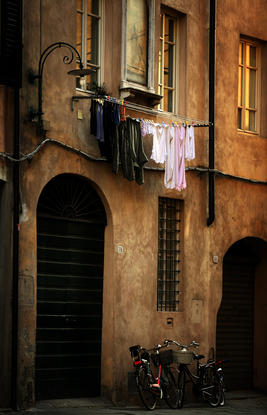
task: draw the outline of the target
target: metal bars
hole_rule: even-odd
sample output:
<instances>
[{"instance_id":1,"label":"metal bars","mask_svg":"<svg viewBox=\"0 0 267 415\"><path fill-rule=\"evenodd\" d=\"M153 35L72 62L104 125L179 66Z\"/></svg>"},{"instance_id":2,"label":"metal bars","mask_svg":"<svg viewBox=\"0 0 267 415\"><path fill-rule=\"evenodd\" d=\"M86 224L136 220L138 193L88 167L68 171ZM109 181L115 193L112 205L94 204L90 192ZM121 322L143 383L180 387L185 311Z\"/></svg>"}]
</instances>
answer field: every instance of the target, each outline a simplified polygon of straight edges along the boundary
<instances>
[{"instance_id":1,"label":"metal bars","mask_svg":"<svg viewBox=\"0 0 267 415\"><path fill-rule=\"evenodd\" d=\"M180 244L179 236L180 230L180 200L174 199L159 197L159 211L158 234L158 254L157 299L157 311L178 311L178 296L179 292L178 287L179 282Z\"/></svg>"}]
</instances>

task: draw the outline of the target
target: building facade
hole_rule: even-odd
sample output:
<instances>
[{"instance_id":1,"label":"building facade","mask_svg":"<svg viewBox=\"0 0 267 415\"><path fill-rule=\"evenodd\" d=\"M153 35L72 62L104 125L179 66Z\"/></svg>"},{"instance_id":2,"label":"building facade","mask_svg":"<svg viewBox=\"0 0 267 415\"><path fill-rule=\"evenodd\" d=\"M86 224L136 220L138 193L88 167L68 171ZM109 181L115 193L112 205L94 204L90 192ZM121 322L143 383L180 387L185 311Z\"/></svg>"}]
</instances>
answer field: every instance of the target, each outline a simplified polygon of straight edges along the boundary
<instances>
[{"instance_id":1,"label":"building facade","mask_svg":"<svg viewBox=\"0 0 267 415\"><path fill-rule=\"evenodd\" d=\"M10 2L21 8L22 60L21 84L1 78L0 182L1 234L1 324L3 339L0 359L1 405L24 408L35 405L35 400L95 396L104 396L116 404L133 400L128 383L132 369L129 347L138 344L150 348L169 338L184 344L196 340L206 357L231 358L231 365L225 368L225 381L229 388L267 390L265 375L264 346L267 339L266 286L267 230L266 191L267 177L265 162L267 150L267 78L265 69L267 57L266 5L264 0L254 2L253 8L244 0L221 1L179 0L72 0L63 5L59 0ZM80 69L80 58L84 68L92 72L72 77L67 72Z\"/></svg>"}]
</instances>

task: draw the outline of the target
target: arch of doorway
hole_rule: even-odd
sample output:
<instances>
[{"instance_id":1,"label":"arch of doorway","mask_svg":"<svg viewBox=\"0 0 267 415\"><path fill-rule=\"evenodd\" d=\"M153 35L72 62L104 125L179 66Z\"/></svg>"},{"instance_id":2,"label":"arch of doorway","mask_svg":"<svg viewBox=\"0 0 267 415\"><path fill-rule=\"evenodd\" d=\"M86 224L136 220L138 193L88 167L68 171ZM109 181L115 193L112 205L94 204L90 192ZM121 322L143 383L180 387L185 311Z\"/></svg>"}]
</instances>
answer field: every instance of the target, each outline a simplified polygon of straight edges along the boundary
<instances>
[{"instance_id":1,"label":"arch of doorway","mask_svg":"<svg viewBox=\"0 0 267 415\"><path fill-rule=\"evenodd\" d=\"M54 223L69 223L73 228L76 218L80 223L84 222L81 219L83 214L87 220L87 226L90 222L90 227L94 226L93 233L95 232L95 223L101 223L105 227L107 222L110 226L106 226L105 231L105 238L111 239L112 226L111 225L111 214L108 203L103 194L96 184L91 182L83 176L65 173L54 177L44 186L39 198L37 221L38 223L38 218L42 217L46 222L43 227L45 230L47 227L47 222L53 217ZM93 206L93 216L90 218L91 212L81 211L81 217L77 218L76 215L75 204L70 204L65 197L62 199L62 190L64 187L68 186L68 192L72 191L72 197L68 199L71 200L83 191L88 195L91 192L93 196L85 197L78 201L77 205L84 207L86 210L89 201L89 205ZM108 310L105 311L103 305L103 333L108 332L112 335L110 332L110 322L107 322L107 317L112 316L112 310L110 310L110 305L108 305ZM107 265L109 270L112 261L109 254L105 252L107 244L103 244L103 251L105 258L105 262L104 269ZM98 389L92 388L90 392L93 396L100 395L101 391L101 383L100 381ZM54 210L56 198L63 200L65 200L65 206L58 206ZM110 302L105 300L106 298L105 285L104 283L103 292L103 304L106 303L110 304ZM78 324L76 318L70 315L70 319L64 317L66 324L66 319L76 320L75 324ZM102 355L101 360L104 361L109 357ZM109 330L104 330L104 326L108 326ZM53 398L65 397L63 396L57 395ZM51 390L53 394L56 390L52 388ZM58 190L59 194L55 194L55 190ZM54 185L52 193L51 191L52 185ZM41 360L46 359L42 355ZM101 364L101 367L105 367L105 364ZM72 184L68 184L68 181L73 182ZM76 188L78 188L79 192L76 192ZM41 395L39 398L44 399ZM101 205L103 209L101 213ZM95 215L95 211L99 212ZM36 395L36 399L38 399L38 395ZM112 373L110 378L113 378ZM82 229L83 225L79 227ZM43 318L42 315L39 320ZM38 355L36 360L38 362ZM85 360L83 364L85 367ZM54 229L54 224L52 226ZM109 349L103 348L105 350Z\"/></svg>"},{"instance_id":2,"label":"arch of doorway","mask_svg":"<svg viewBox=\"0 0 267 415\"><path fill-rule=\"evenodd\" d=\"M267 243L262 239L251 237L246 237L234 243L226 252L223 262L223 291L221 305L217 317L216 342L216 351L217 359L224 358L229 358L230 362L224 366L226 385L231 389L248 389L255 388L267 391L267 384L265 375L267 366L264 356L267 337L267 304L266 299L267 279L266 275L267 263Z\"/></svg>"}]
</instances>

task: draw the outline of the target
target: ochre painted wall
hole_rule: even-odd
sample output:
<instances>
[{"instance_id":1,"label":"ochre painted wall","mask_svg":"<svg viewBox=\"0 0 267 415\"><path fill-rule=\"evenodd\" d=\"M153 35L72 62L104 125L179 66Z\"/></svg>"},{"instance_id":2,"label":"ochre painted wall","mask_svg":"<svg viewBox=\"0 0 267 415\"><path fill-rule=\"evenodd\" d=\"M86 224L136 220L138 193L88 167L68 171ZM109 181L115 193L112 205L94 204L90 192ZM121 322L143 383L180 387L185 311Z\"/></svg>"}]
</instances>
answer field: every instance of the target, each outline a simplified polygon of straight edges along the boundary
<instances>
[{"instance_id":1,"label":"ochre painted wall","mask_svg":"<svg viewBox=\"0 0 267 415\"><path fill-rule=\"evenodd\" d=\"M116 403L128 400L127 372L133 369L128 347L136 344L151 347L171 337L181 343L200 342L200 352L211 358L211 348L216 348L216 319L222 296L222 267L224 254L233 243L242 238L252 236L267 241L266 186L215 176L215 220L210 227L206 227L207 209L207 181L205 175L199 176L194 172L186 172L187 187L182 193L164 188L164 172L145 169L145 184L140 186L123 178L122 170L116 176L105 162L89 160L76 152L48 141L33 158L31 163L25 162L20 164L21 180L20 279L27 277L31 288L28 298L20 291L19 318L18 384L20 407L25 407L34 405L34 375L37 271L36 248L36 211L39 197L45 185L55 176L62 173L71 173L89 179L96 188L105 206L108 220L105 237L102 360L102 394ZM264 1L258 1L254 6L253 17L245 0L241 1L218 1L216 35L215 140L215 167L224 172L255 179L267 180L265 161L267 149L266 135L258 136L240 134L236 132L238 65L238 45L240 32L267 41L266 19L262 18ZM24 3L24 46L23 87L21 91L21 153L27 154L35 149L42 139L28 120L28 109L32 106L37 107L37 81L31 85L27 79L29 69L37 70L40 53L53 42L62 41L76 45L76 1L69 1L63 12L60 1L44 0L40 3L30 0ZM71 110L71 97L78 94L75 88L75 79L68 76L67 71L74 68L75 64L68 68L62 61L66 51L57 49L48 58L44 66L43 89L43 118L50 121L50 129L46 136L96 157L100 155L96 140L89 134L90 118L90 100L82 100L74 103L74 111ZM185 32L183 47L184 61L181 65L183 80L180 86L184 98L180 110L189 117L206 120L208 116L208 40L209 2L191 1L162 1L166 6L175 8L186 16L182 21ZM180 312L157 312L158 196L176 198L182 201ZM105 47L105 79L110 88L110 95L118 98L121 68L121 0L106 0ZM189 166L207 166L208 132L206 128L195 128L196 159L190 162ZM195 299L203 305L201 321L196 323L194 311ZM153 138L146 136L144 142L146 154L150 158ZM158 41L155 34L155 90L157 90L157 73ZM156 0L155 28L159 27L160 2ZM262 377L256 385L267 389ZM78 109L83 111L83 120L77 120ZM258 281L264 283L264 266ZM173 318L173 328L167 325L167 318ZM123 255L117 252L118 245L123 245ZM213 255L218 256L218 264L213 262ZM148 167L156 166L149 160Z\"/></svg>"}]
</instances>

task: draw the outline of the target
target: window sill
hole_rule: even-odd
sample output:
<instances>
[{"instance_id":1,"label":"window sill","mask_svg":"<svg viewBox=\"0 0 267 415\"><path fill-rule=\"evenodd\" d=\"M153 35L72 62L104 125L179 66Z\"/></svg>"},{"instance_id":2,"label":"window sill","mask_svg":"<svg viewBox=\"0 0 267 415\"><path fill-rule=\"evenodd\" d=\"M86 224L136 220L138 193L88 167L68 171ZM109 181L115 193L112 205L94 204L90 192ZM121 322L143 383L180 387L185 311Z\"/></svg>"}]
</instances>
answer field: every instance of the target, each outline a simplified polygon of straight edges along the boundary
<instances>
[{"instance_id":1,"label":"window sill","mask_svg":"<svg viewBox=\"0 0 267 415\"><path fill-rule=\"evenodd\" d=\"M257 132L247 131L238 129L237 131L240 136L241 134L247 136L249 135L254 136L259 136L259 133Z\"/></svg>"},{"instance_id":2,"label":"window sill","mask_svg":"<svg viewBox=\"0 0 267 415\"><path fill-rule=\"evenodd\" d=\"M132 98L134 101L142 99L146 100L149 106L154 106L159 105L161 100L163 96L156 94L155 94L154 90L153 92L141 87L132 86L128 85L129 86L123 86L119 88L120 92L120 99L128 99L130 102Z\"/></svg>"}]
</instances>

